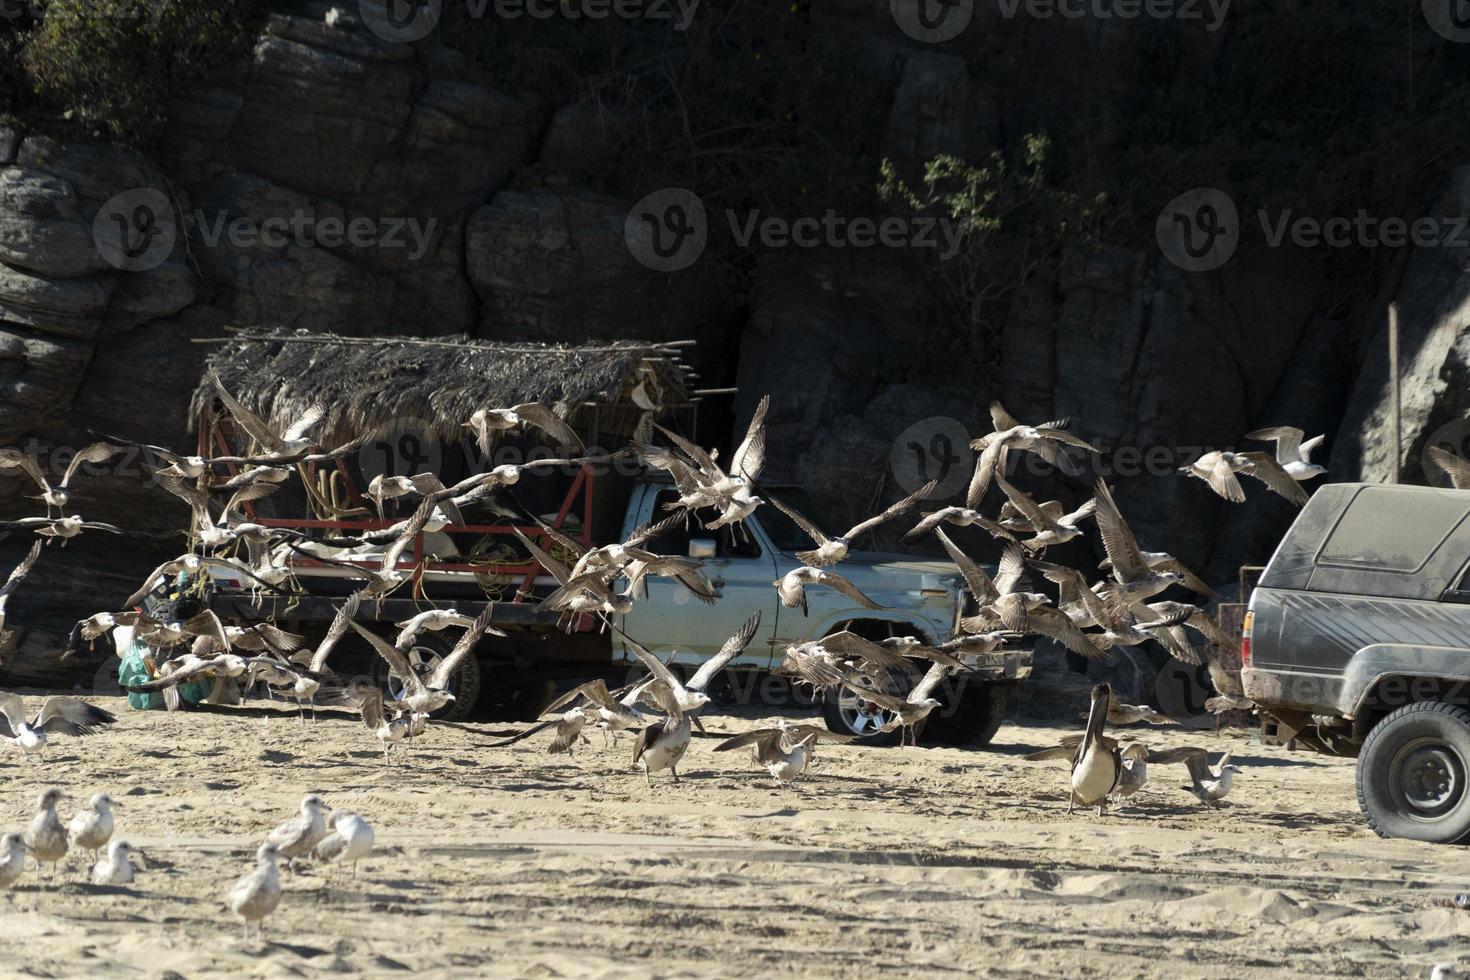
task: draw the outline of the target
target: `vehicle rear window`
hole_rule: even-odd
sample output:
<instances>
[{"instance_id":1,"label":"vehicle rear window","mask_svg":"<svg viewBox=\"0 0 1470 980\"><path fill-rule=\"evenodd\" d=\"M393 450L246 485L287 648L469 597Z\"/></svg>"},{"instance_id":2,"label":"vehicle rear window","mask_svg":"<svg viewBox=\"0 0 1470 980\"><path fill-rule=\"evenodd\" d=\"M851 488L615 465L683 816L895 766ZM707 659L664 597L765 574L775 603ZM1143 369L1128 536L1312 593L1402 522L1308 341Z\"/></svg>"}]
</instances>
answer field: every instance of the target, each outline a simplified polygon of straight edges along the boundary
<instances>
[{"instance_id":1,"label":"vehicle rear window","mask_svg":"<svg viewBox=\"0 0 1470 980\"><path fill-rule=\"evenodd\" d=\"M1317 564L1376 568L1395 571L1415 571L1422 567L1438 547L1466 516L1467 509L1463 500L1442 494L1405 492L1403 487L1393 489L1368 487L1358 493L1323 547Z\"/></svg>"}]
</instances>

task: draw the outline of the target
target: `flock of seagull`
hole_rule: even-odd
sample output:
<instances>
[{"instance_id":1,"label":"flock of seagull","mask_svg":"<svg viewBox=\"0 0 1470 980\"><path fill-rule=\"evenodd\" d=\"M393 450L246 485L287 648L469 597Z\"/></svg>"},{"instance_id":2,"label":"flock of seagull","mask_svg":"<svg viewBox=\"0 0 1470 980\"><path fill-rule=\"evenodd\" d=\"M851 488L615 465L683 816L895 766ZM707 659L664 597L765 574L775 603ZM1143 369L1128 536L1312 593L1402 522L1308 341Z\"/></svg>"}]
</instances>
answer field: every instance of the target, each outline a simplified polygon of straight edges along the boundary
<instances>
[{"instance_id":1,"label":"flock of seagull","mask_svg":"<svg viewBox=\"0 0 1470 980\"><path fill-rule=\"evenodd\" d=\"M9 530L33 530L40 538L0 591L0 629L6 601L37 561L46 540L67 539L85 530L125 531L63 514L78 468L139 445L158 459L158 482L190 508L189 550L154 569L120 611L102 611L77 623L76 637L90 642L123 625L167 657L155 665L155 678L128 690L161 694L170 709L181 707L180 684L213 678L217 701L230 683L294 698L303 724L319 703L353 706L387 758L426 734L434 714L454 699L449 681L485 635L496 635L490 603L477 618L434 607L399 623L391 640L359 622L366 603L379 603L408 581L400 559L419 534L463 522L459 510L511 486L532 469L595 461L578 456L495 468L448 486L431 474L376 478L366 491L384 521L385 501L417 496L411 517L355 537L325 539L248 520L244 505L276 493L298 464L332 461L360 447L362 439L329 450L309 435L325 416L317 407L277 432L213 381L220 401L251 445L242 455L206 458L109 437L80 452L54 487L28 455L0 449L0 468L19 467L36 479L48 515L9 523ZM1105 481L1078 507L1036 500L1006 479L1007 455L1025 451L1059 463L1069 451L1098 452L1059 421L1023 425L996 402L991 409L993 431L971 444L978 456L964 504L922 513L903 540L934 536L959 569L969 601L959 635L938 645L913 636L874 641L849 631L791 644L776 672L816 692L846 689L888 716L881 729L911 743L940 702L941 684L968 669L962 656L989 652L1027 634L1048 637L1087 659L1105 658L1112 648L1156 641L1181 662L1199 664L1209 655L1190 636L1215 644L1230 642L1199 605L1159 598L1173 586L1208 595L1210 588L1171 554L1142 551ZM616 543L590 548L541 523L565 561L516 531L526 551L558 584L538 607L567 616L598 616L647 670L644 678L614 691L601 678L581 685L548 707L544 720L498 745L553 729L549 752L572 754L592 728L608 743L635 732L632 761L647 783L661 771L679 783L678 768L711 701L710 683L747 647L760 625L759 612L727 639L718 654L685 679L615 623L640 598L648 575L673 577L698 600L714 603L717 593L695 558L657 554L646 546L666 529L691 520L740 534L740 524L769 502L812 539L799 567L772 583L783 608L806 610L809 589L831 588L866 608L882 608L837 570L861 536L914 510L935 490L932 483L840 533L830 533L760 486L769 399L763 399L729 464L674 432L653 425L624 451L669 474L679 494L668 515ZM1104 734L1105 725L1162 720L1152 709L1119 703L1106 684L1097 686L1083 732L1027 759L1070 759L1069 809L1128 798L1145 783L1148 764L1183 763L1200 802L1218 805L1238 770L1226 756L1213 766L1202 748L1157 749ZM268 623L228 627L208 608L183 620L142 612L141 605L163 585L201 587L209 569L224 569L264 591L286 592L294 555L338 565L365 581L341 606L318 644ZM273 912L281 896L278 863L306 858L352 866L373 847L373 830L357 814L331 814L314 794L260 845L256 867L232 887L226 901L248 930ZM17 880L27 855L54 868L71 846L106 855L92 867L93 880L110 884L131 881L133 849L112 838L111 800L101 793L66 827L55 813L60 791L47 789L27 832L0 837L0 887ZM1296 504L1307 500L1300 483L1323 473L1309 458L1322 439L1282 426L1251 433L1249 438L1276 441L1277 454L1216 452L1182 468L1229 501L1245 499L1238 475L1248 475ZM44 752L47 734L91 735L117 720L110 713L73 698L49 697L30 719L16 695L0 695L0 734L29 757ZM785 721L720 741L715 752L749 750L753 764L784 786L808 774L819 742L851 742L851 737ZM536 426L565 448L582 449L574 431L544 405L479 410L465 423L483 447L517 426ZM350 633L367 643L401 684L401 696L389 699L377 684L341 682L328 660ZM1093 521L1107 556L1101 577L1047 559L1047 550L1082 537ZM408 654L423 631L459 631L451 653L424 676L412 669ZM978 527L1000 544L1001 556L993 574L954 541L950 531ZM1058 588L1056 600L1029 584L1033 570ZM981 511L991 486L1005 499L992 515ZM234 467L236 475L216 483L220 465ZM667 447L653 444L651 428L665 435ZM891 690L873 678L898 679Z\"/></svg>"},{"instance_id":2,"label":"flock of seagull","mask_svg":"<svg viewBox=\"0 0 1470 980\"><path fill-rule=\"evenodd\" d=\"M278 863L284 859L289 873L298 859L308 859L323 867L348 868L355 878L358 862L370 854L375 844L375 831L360 814L328 809L320 797L312 793L303 798L298 815L281 823L267 834L257 849L255 868L237 880L224 896L227 907L241 920L245 939L252 923L263 936L263 920L275 910L282 897ZM100 886L130 886L139 868L134 863L135 856L146 863L146 855L122 839L114 839L116 803L105 793L97 793L66 823L56 811L65 794L54 786L41 792L34 816L24 831L0 834L0 890L14 887L27 872L27 856L33 861L37 874L45 867L53 879L57 868L72 850L89 852L91 863L82 865L91 883Z\"/></svg>"}]
</instances>

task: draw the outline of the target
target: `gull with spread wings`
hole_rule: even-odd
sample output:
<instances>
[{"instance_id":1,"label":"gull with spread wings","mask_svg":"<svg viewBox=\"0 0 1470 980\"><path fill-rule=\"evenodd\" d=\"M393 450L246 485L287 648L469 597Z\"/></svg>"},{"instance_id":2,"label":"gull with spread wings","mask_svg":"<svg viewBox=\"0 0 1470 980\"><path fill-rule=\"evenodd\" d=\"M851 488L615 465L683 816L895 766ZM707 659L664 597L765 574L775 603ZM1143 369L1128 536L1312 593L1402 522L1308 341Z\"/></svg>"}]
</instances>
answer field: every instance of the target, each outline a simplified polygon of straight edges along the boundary
<instances>
[{"instance_id":1,"label":"gull with spread wings","mask_svg":"<svg viewBox=\"0 0 1470 980\"><path fill-rule=\"evenodd\" d=\"M1324 441L1326 435L1319 435L1310 439L1304 439L1305 433L1302 429L1290 426L1275 426L1252 431L1243 436L1246 440L1276 442L1276 461L1288 475L1299 482L1304 482L1327 472L1325 467L1311 462L1311 455Z\"/></svg>"},{"instance_id":2,"label":"gull with spread wings","mask_svg":"<svg viewBox=\"0 0 1470 980\"><path fill-rule=\"evenodd\" d=\"M1179 468L1179 472L1204 480L1217 495L1228 501L1238 503L1245 501L1245 493L1236 474L1248 475L1262 482L1272 491L1299 506L1304 506L1308 499L1307 493L1291 475L1267 453L1254 451L1242 453L1215 451L1206 454L1195 461Z\"/></svg>"},{"instance_id":3,"label":"gull with spread wings","mask_svg":"<svg viewBox=\"0 0 1470 980\"><path fill-rule=\"evenodd\" d=\"M637 685L637 694L633 701L641 700L663 711L670 702L678 706L679 713L695 716L711 701L707 688L717 675L745 650L759 628L762 616L759 610L744 622L737 632L729 637L716 654L704 662L686 682L681 682L663 662L614 624L608 623L623 640L629 650L649 669L651 677ZM661 696L663 691L668 691L668 697Z\"/></svg>"},{"instance_id":4,"label":"gull with spread wings","mask_svg":"<svg viewBox=\"0 0 1470 980\"><path fill-rule=\"evenodd\" d=\"M1066 431L1068 419L1047 422L1034 426L1022 424L1012 416L996 401L990 405L994 431L972 442L970 448L980 453L966 496L966 507L977 510L993 476L1004 470L1007 453L1013 449L1035 453L1059 469L1067 468L1068 462L1062 445L1070 445L1096 454L1098 450L1086 441Z\"/></svg>"},{"instance_id":5,"label":"gull with spread wings","mask_svg":"<svg viewBox=\"0 0 1470 980\"><path fill-rule=\"evenodd\" d=\"M966 586L980 606L976 613L961 620L960 627L968 634L986 634L1002 630L1014 633L1035 633L1058 641L1070 650L1090 659L1100 658L1103 654L1061 610L1048 605L1048 597L1043 593L1019 591L1025 571L1025 556L1020 544L1006 545L994 579L940 530L936 529L935 534L960 570Z\"/></svg>"},{"instance_id":6,"label":"gull with spread wings","mask_svg":"<svg viewBox=\"0 0 1470 980\"><path fill-rule=\"evenodd\" d=\"M26 757L44 752L49 734L80 736L96 734L118 719L112 713L72 697L56 696L46 698L38 712L30 720L26 718L24 700L17 694L0 692L0 737L19 748Z\"/></svg>"},{"instance_id":7,"label":"gull with spread wings","mask_svg":"<svg viewBox=\"0 0 1470 980\"><path fill-rule=\"evenodd\" d=\"M885 734L901 728L900 745L917 743L917 727L942 703L931 695L952 669L941 663L934 663L904 698L867 688L850 675L844 675L840 683L859 697L872 703L893 715L879 730Z\"/></svg>"},{"instance_id":8,"label":"gull with spread wings","mask_svg":"<svg viewBox=\"0 0 1470 980\"><path fill-rule=\"evenodd\" d=\"M561 447L583 448L583 442L572 428L550 408L540 403L526 402L506 409L482 408L473 413L463 427L473 429L482 457L488 457L498 435L518 428L533 427L542 430Z\"/></svg>"},{"instance_id":9,"label":"gull with spread wings","mask_svg":"<svg viewBox=\"0 0 1470 980\"><path fill-rule=\"evenodd\" d=\"M48 516L54 511L59 516L69 503L71 481L83 464L101 464L126 451L126 447L107 442L95 442L83 448L71 459L60 482L54 486L49 482L35 459L29 454L14 448L0 449L0 469L20 468L36 482L41 491L38 497L46 503Z\"/></svg>"},{"instance_id":10,"label":"gull with spread wings","mask_svg":"<svg viewBox=\"0 0 1470 980\"><path fill-rule=\"evenodd\" d=\"M829 537L812 522L795 510L772 496L769 502L788 517L818 545L817 549L797 552L796 557L809 567L823 568L838 563L846 557L853 542L862 534L908 511L920 501L931 495L937 487L937 481L930 481L908 496L900 500L882 512L855 525L841 535Z\"/></svg>"}]
</instances>

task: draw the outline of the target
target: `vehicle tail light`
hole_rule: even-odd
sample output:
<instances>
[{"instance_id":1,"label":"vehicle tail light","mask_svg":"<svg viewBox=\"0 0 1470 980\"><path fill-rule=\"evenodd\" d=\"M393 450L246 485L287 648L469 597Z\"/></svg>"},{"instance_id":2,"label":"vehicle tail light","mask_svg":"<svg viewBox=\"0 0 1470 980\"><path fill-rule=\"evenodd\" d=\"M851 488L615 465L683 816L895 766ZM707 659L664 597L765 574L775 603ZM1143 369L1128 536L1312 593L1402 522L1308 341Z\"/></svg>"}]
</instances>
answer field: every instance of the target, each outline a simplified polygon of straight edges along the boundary
<instances>
[{"instance_id":1,"label":"vehicle tail light","mask_svg":"<svg viewBox=\"0 0 1470 980\"><path fill-rule=\"evenodd\" d=\"M1240 650L1242 664L1242 668L1251 666L1252 650L1253 612L1247 611L1244 617L1243 621Z\"/></svg>"}]
</instances>

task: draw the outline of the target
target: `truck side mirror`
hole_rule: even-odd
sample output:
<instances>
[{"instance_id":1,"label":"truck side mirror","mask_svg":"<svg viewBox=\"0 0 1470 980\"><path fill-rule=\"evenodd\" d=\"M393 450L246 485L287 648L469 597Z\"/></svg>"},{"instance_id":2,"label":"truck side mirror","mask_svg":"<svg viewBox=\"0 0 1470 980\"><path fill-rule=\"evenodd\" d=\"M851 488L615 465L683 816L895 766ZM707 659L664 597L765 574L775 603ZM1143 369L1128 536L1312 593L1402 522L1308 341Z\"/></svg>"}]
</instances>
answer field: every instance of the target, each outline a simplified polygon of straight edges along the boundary
<instances>
[{"instance_id":1,"label":"truck side mirror","mask_svg":"<svg viewBox=\"0 0 1470 980\"><path fill-rule=\"evenodd\" d=\"M688 556L692 558L704 559L715 558L717 551L717 543L715 539L705 538L691 538L688 545Z\"/></svg>"}]
</instances>

